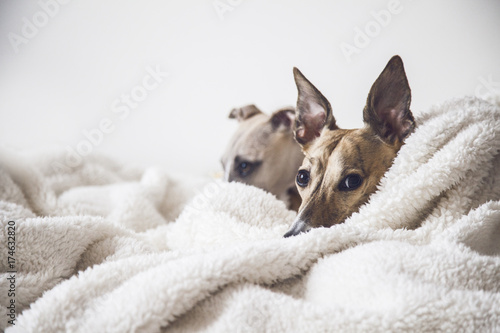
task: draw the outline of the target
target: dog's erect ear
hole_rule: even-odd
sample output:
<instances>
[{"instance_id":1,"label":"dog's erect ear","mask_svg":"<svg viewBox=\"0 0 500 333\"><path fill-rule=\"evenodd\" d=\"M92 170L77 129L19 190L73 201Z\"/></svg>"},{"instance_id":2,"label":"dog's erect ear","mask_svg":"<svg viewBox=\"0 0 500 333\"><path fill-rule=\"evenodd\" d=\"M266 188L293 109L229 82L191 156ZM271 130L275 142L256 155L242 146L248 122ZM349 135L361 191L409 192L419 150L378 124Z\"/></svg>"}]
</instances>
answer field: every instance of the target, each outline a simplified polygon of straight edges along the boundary
<instances>
[{"instance_id":1,"label":"dog's erect ear","mask_svg":"<svg viewBox=\"0 0 500 333\"><path fill-rule=\"evenodd\" d=\"M410 110L411 92L405 72L402 60L399 56L394 56L390 60L385 68L371 87L363 113L364 122L368 124L381 138L391 143L397 138L401 142L414 130L415 124L413 116Z\"/></svg>"},{"instance_id":2,"label":"dog's erect ear","mask_svg":"<svg viewBox=\"0 0 500 333\"><path fill-rule=\"evenodd\" d=\"M247 105L239 108L236 108L232 109L229 115L229 118L234 119L234 118L238 120L238 121L242 121L247 119L257 114L261 113L263 112L254 105L252 103L251 105Z\"/></svg>"},{"instance_id":3,"label":"dog's erect ear","mask_svg":"<svg viewBox=\"0 0 500 333\"><path fill-rule=\"evenodd\" d=\"M281 129L286 130L290 130L295 119L295 109L291 107L287 107L276 111L272 114L270 120L273 130Z\"/></svg>"},{"instance_id":4,"label":"dog's erect ear","mask_svg":"<svg viewBox=\"0 0 500 333\"><path fill-rule=\"evenodd\" d=\"M295 139L299 144L304 145L311 142L319 136L321 131L325 126L332 130L337 129L336 123L331 111L331 107L328 101L314 85L295 67L293 71L298 91L297 107L294 128Z\"/></svg>"}]
</instances>

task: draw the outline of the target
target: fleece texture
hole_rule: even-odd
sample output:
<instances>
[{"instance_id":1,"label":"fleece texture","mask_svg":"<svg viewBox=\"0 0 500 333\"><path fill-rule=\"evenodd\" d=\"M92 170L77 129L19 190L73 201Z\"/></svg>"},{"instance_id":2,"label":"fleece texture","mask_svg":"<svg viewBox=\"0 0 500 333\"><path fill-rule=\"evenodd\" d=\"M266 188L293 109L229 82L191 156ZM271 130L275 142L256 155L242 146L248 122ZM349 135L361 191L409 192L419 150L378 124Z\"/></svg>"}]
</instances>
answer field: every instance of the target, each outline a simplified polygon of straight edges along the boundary
<instances>
[{"instance_id":1,"label":"fleece texture","mask_svg":"<svg viewBox=\"0 0 500 333\"><path fill-rule=\"evenodd\" d=\"M267 332L410 331L491 332L500 330L500 112L498 104L474 98L461 98L446 102L416 116L418 127L408 139L367 204L343 223L329 228L321 228L287 239L282 237L294 220L295 214L273 196L259 189L241 184L174 176L159 168L131 169L100 157L89 158L76 167L53 168L64 163L64 156L46 154L38 158L4 154L0 164L0 327L7 330L33 332ZM8 289L7 242L8 221L16 221L16 319L14 328L7 324Z\"/></svg>"}]
</instances>

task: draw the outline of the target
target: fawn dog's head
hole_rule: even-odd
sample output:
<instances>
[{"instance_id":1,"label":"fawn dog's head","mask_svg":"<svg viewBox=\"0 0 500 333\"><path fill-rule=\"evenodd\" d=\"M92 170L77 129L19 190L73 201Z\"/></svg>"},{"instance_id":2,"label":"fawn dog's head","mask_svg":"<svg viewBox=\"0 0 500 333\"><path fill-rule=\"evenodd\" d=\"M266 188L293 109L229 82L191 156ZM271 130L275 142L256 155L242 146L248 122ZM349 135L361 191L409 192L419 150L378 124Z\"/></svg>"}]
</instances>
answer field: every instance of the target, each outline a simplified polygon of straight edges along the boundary
<instances>
[{"instance_id":1,"label":"fawn dog's head","mask_svg":"<svg viewBox=\"0 0 500 333\"><path fill-rule=\"evenodd\" d=\"M290 209L298 210L300 203L300 198L295 187L295 179L298 168L301 164L304 157L300 147L294 139L293 129L293 123L295 116L295 109L291 107L284 108L277 110L270 115L264 113L254 105L248 105L233 109L228 117L237 119L239 123L238 129L229 143L221 161L224 171L224 180L229 181L236 181L256 186L273 194L281 200L285 201Z\"/></svg>"},{"instance_id":2,"label":"fawn dog's head","mask_svg":"<svg viewBox=\"0 0 500 333\"><path fill-rule=\"evenodd\" d=\"M359 129L341 129L337 126L328 100L304 76L298 69L294 67L294 76L298 91L297 107L294 128L295 138L302 148L305 157L296 177L296 182L302 201L297 217L291 229L286 233L285 237L293 236L315 227L328 227L342 222L364 204L375 190L381 178L390 167L404 140L415 128L414 118L410 110L411 94L401 58L394 56L371 87L363 112L364 127Z\"/></svg>"}]
</instances>

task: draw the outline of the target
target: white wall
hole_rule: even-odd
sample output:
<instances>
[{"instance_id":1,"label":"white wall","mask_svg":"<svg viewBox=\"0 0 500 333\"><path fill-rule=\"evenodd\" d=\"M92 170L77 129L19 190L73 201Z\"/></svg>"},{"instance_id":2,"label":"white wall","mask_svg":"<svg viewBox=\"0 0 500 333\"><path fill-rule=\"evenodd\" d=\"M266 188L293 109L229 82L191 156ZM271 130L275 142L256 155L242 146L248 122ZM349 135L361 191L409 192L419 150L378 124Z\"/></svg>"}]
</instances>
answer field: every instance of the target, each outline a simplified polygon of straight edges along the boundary
<instances>
[{"instance_id":1,"label":"white wall","mask_svg":"<svg viewBox=\"0 0 500 333\"><path fill-rule=\"evenodd\" d=\"M86 140L83 132L96 128L107 118L112 129L89 148L129 163L144 165L158 164L172 171L199 174L209 174L219 169L219 158L237 124L226 117L232 107L254 102L265 111L296 103L296 90L292 76L292 67L297 66L329 98L339 125L347 128L361 125L361 111L369 88L392 55L398 54L403 57L413 95L412 110L417 112L453 96L480 94L500 88L500 0L466 0L422 1L401 0L385 26L377 25L373 14L391 8L397 0L332 1L206 0L176 1L73 0L55 7L56 0L27 1L0 0L0 142L2 146L21 150L54 147L77 149ZM120 98L134 89L138 93L148 68L157 68L170 75L127 115L113 112L113 102L121 105ZM342 43L355 45L356 31L371 27L373 36L348 60L341 50ZM214 6L218 2L231 7L220 16ZM42 3L53 11L52 18L42 12ZM27 21L41 27L30 31Z\"/></svg>"}]
</instances>

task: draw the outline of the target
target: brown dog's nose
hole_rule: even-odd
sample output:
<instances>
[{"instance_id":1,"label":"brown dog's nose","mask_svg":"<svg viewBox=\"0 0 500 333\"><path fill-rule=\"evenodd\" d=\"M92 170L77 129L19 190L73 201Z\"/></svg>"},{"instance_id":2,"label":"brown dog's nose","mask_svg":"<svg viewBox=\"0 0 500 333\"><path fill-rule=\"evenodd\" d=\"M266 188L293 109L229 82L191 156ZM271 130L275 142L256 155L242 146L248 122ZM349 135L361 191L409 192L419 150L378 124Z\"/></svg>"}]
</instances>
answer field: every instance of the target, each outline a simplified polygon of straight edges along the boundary
<instances>
[{"instance_id":1,"label":"brown dog's nose","mask_svg":"<svg viewBox=\"0 0 500 333\"><path fill-rule=\"evenodd\" d=\"M305 232L309 230L309 228L308 224L304 221L300 219L297 219L291 229L286 233L285 232L284 238L289 238L287 237L295 236L303 232Z\"/></svg>"}]
</instances>

